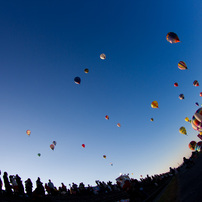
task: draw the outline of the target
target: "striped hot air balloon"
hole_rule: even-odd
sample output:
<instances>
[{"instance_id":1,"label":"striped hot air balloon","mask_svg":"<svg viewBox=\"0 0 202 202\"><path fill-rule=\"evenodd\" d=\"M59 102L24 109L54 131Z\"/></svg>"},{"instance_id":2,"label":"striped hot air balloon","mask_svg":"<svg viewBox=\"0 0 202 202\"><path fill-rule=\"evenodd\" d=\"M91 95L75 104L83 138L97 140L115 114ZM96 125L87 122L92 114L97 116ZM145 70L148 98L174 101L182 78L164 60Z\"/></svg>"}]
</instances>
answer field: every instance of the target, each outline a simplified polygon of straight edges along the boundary
<instances>
[{"instance_id":1,"label":"striped hot air balloon","mask_svg":"<svg viewBox=\"0 0 202 202\"><path fill-rule=\"evenodd\" d=\"M181 70L185 70L188 69L186 63L184 61L180 61L178 64L178 68Z\"/></svg>"},{"instance_id":2,"label":"striped hot air balloon","mask_svg":"<svg viewBox=\"0 0 202 202\"><path fill-rule=\"evenodd\" d=\"M151 103L151 107L154 108L158 108L158 102L156 101L154 101Z\"/></svg>"}]
</instances>

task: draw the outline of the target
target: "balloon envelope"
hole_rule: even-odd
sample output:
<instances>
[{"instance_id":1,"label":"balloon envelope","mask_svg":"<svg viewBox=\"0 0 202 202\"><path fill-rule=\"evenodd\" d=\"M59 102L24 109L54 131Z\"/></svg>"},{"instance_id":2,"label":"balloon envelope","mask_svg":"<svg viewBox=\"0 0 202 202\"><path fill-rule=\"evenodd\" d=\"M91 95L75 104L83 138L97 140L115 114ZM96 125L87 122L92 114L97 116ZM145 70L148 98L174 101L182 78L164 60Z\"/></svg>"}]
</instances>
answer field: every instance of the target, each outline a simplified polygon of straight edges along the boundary
<instances>
[{"instance_id":1,"label":"balloon envelope","mask_svg":"<svg viewBox=\"0 0 202 202\"><path fill-rule=\"evenodd\" d=\"M151 107L154 108L158 108L158 102L156 101L154 101L151 103Z\"/></svg>"},{"instance_id":2,"label":"balloon envelope","mask_svg":"<svg viewBox=\"0 0 202 202\"><path fill-rule=\"evenodd\" d=\"M193 117L192 118L192 122L191 120L192 127L193 129L198 131L201 132L202 132L202 108L199 108L195 113Z\"/></svg>"},{"instance_id":3,"label":"balloon envelope","mask_svg":"<svg viewBox=\"0 0 202 202\"><path fill-rule=\"evenodd\" d=\"M103 53L101 54L100 55L100 59L105 60L106 59L106 55Z\"/></svg>"},{"instance_id":4,"label":"balloon envelope","mask_svg":"<svg viewBox=\"0 0 202 202\"><path fill-rule=\"evenodd\" d=\"M185 127L181 127L179 130L180 133L186 135L187 135L187 133Z\"/></svg>"},{"instance_id":5,"label":"balloon envelope","mask_svg":"<svg viewBox=\"0 0 202 202\"><path fill-rule=\"evenodd\" d=\"M187 116L185 119L186 122L191 122Z\"/></svg>"},{"instance_id":6,"label":"balloon envelope","mask_svg":"<svg viewBox=\"0 0 202 202\"><path fill-rule=\"evenodd\" d=\"M197 106L199 106L199 103L197 102L194 104Z\"/></svg>"},{"instance_id":7,"label":"balloon envelope","mask_svg":"<svg viewBox=\"0 0 202 202\"><path fill-rule=\"evenodd\" d=\"M175 85L173 86L178 87L178 83L177 82L173 84Z\"/></svg>"},{"instance_id":8,"label":"balloon envelope","mask_svg":"<svg viewBox=\"0 0 202 202\"><path fill-rule=\"evenodd\" d=\"M39 152L38 154L39 158L41 155Z\"/></svg>"},{"instance_id":9,"label":"balloon envelope","mask_svg":"<svg viewBox=\"0 0 202 202\"><path fill-rule=\"evenodd\" d=\"M50 149L54 150L55 147L54 144L51 144L50 147Z\"/></svg>"},{"instance_id":10,"label":"balloon envelope","mask_svg":"<svg viewBox=\"0 0 202 202\"><path fill-rule=\"evenodd\" d=\"M176 43L180 42L180 41L176 33L172 32L169 32L166 36L167 41L171 43Z\"/></svg>"},{"instance_id":11,"label":"balloon envelope","mask_svg":"<svg viewBox=\"0 0 202 202\"><path fill-rule=\"evenodd\" d=\"M118 125L116 126L121 127L121 124L119 123L116 124Z\"/></svg>"},{"instance_id":12,"label":"balloon envelope","mask_svg":"<svg viewBox=\"0 0 202 202\"><path fill-rule=\"evenodd\" d=\"M88 71L90 70L86 68L84 71L86 73L90 72Z\"/></svg>"},{"instance_id":13,"label":"balloon envelope","mask_svg":"<svg viewBox=\"0 0 202 202\"><path fill-rule=\"evenodd\" d=\"M188 147L192 150L195 150L196 142L195 141L191 141L188 146L190 146Z\"/></svg>"},{"instance_id":14,"label":"balloon envelope","mask_svg":"<svg viewBox=\"0 0 202 202\"><path fill-rule=\"evenodd\" d=\"M85 144L82 144L82 147L85 148Z\"/></svg>"},{"instance_id":15,"label":"balloon envelope","mask_svg":"<svg viewBox=\"0 0 202 202\"><path fill-rule=\"evenodd\" d=\"M180 100L184 99L184 95L182 94L180 94L179 97Z\"/></svg>"},{"instance_id":16,"label":"balloon envelope","mask_svg":"<svg viewBox=\"0 0 202 202\"><path fill-rule=\"evenodd\" d=\"M109 120L109 116L107 114L105 117L106 120Z\"/></svg>"},{"instance_id":17,"label":"balloon envelope","mask_svg":"<svg viewBox=\"0 0 202 202\"><path fill-rule=\"evenodd\" d=\"M56 147L56 141L53 141L53 143Z\"/></svg>"},{"instance_id":18,"label":"balloon envelope","mask_svg":"<svg viewBox=\"0 0 202 202\"><path fill-rule=\"evenodd\" d=\"M180 61L178 64L178 68L181 70L185 70L188 69L186 63L184 61Z\"/></svg>"},{"instance_id":19,"label":"balloon envelope","mask_svg":"<svg viewBox=\"0 0 202 202\"><path fill-rule=\"evenodd\" d=\"M202 92L201 91L199 95L200 95L201 98L202 96Z\"/></svg>"},{"instance_id":20,"label":"balloon envelope","mask_svg":"<svg viewBox=\"0 0 202 202\"><path fill-rule=\"evenodd\" d=\"M31 132L32 131L28 130L26 132L29 137L31 133Z\"/></svg>"},{"instance_id":21,"label":"balloon envelope","mask_svg":"<svg viewBox=\"0 0 202 202\"><path fill-rule=\"evenodd\" d=\"M103 158L106 159L106 155L103 155Z\"/></svg>"},{"instance_id":22,"label":"balloon envelope","mask_svg":"<svg viewBox=\"0 0 202 202\"><path fill-rule=\"evenodd\" d=\"M154 119L152 118L149 120L154 121Z\"/></svg>"},{"instance_id":23,"label":"balloon envelope","mask_svg":"<svg viewBox=\"0 0 202 202\"><path fill-rule=\"evenodd\" d=\"M81 82L81 81L80 77L76 77L75 76L74 81L76 84L80 84Z\"/></svg>"},{"instance_id":24,"label":"balloon envelope","mask_svg":"<svg viewBox=\"0 0 202 202\"><path fill-rule=\"evenodd\" d=\"M194 86L199 86L199 83L196 79L193 83Z\"/></svg>"}]
</instances>

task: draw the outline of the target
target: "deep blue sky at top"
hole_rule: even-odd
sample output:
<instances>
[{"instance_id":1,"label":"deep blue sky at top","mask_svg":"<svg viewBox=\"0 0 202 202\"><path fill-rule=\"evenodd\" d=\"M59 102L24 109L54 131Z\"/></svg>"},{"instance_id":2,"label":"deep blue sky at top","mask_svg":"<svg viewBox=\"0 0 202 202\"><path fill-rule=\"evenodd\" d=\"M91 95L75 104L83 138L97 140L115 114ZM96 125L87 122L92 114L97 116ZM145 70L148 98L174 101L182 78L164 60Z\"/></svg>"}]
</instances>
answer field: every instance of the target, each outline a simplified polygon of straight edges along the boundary
<instances>
[{"instance_id":1,"label":"deep blue sky at top","mask_svg":"<svg viewBox=\"0 0 202 202\"><path fill-rule=\"evenodd\" d=\"M16 1L0 1L0 101L0 131L1 141L0 154L1 170L13 174L18 173L25 181L29 176L34 182L39 175L44 183L50 178L58 187L62 181L66 184L73 182L78 183L82 181L93 185L96 179L113 181L121 173L134 173L133 177L137 178L141 175L160 173L168 171L169 166L175 166L182 161L183 156L191 154L187 145L192 140L197 140L196 133L184 119L187 115L190 119L197 108L195 102L202 103L198 93L202 91L201 87L193 87L192 83L196 78L202 85L201 77L202 53L201 26L201 15L202 3L198 1L126 1L41 1ZM171 31L177 33L182 43L171 44L166 41L166 34ZM177 63L182 60L186 62L189 70L183 72L177 68ZM189 137L183 136L178 131L181 126L186 126ZM159 109L152 109L150 105L153 100L159 101ZM54 152L49 147L53 140L58 141ZM81 76L81 84L77 85L73 82L76 76ZM100 60L99 56L102 52L106 54L106 60ZM185 100L178 100L179 93L184 93ZM26 134L27 128L32 131L30 138ZM178 82L180 87L174 88L173 83ZM84 68L89 68L89 74L84 73ZM117 122L121 122L121 129L116 126ZM105 121L105 115L109 115L110 119ZM86 144L86 149L81 148L82 143ZM42 154L40 158L36 155L39 151ZM107 155L107 159L102 158L103 153ZM154 117L154 122L150 122L150 117Z\"/></svg>"}]
</instances>

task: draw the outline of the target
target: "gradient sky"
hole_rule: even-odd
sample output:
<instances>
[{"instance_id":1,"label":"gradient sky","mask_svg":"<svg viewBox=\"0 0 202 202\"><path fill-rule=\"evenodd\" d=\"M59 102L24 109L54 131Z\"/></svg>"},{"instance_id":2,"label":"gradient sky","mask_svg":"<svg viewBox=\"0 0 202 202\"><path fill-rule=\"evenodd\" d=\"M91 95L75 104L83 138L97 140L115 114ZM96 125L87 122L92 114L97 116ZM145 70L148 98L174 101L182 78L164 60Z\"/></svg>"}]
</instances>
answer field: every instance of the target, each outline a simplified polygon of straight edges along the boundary
<instances>
[{"instance_id":1,"label":"gradient sky","mask_svg":"<svg viewBox=\"0 0 202 202\"><path fill-rule=\"evenodd\" d=\"M191 155L188 145L191 140L199 141L198 134L184 119L193 115L198 108L194 102L202 103L202 98L198 95L202 90L201 86L193 87L193 81L197 79L202 86L202 63L202 12L202 2L186 0L154 1L123 1L107 0L99 1L91 0L87 1L71 0L36 0L32 1L22 0L0 1L0 109L0 135L1 139L0 154L0 168L2 172L7 171L9 175L19 174L23 181L30 177L34 185L39 176L44 184L50 178L56 187L60 186L62 181L67 185L73 182L95 185L95 180L115 182L120 173L129 173L131 177L139 179L140 175L151 175L169 171L169 167L176 167L182 163L182 157ZM175 44L171 44L166 41L167 32L176 32L182 42ZM189 70L183 71L177 68L178 61L185 61ZM188 136L180 134L178 129L182 126L186 126ZM159 109L152 109L150 103L156 99L159 103ZM81 85L75 84L73 79L78 75L81 79ZM48 147L54 140L58 143L53 151ZM98 57L102 53L106 53L106 60L102 60ZM184 101L177 98L182 92L185 96ZM30 137L25 133L28 128L32 131ZM89 74L84 73L85 68L89 68ZM172 85L176 82L180 85L176 88ZM116 127L116 123L121 123L121 128ZM105 115L109 115L109 120L105 120ZM37 153L41 153L41 157L37 157ZM85 149L80 146L85 143ZM153 116L154 122L149 121ZM104 153L108 158L103 158Z\"/></svg>"}]
</instances>

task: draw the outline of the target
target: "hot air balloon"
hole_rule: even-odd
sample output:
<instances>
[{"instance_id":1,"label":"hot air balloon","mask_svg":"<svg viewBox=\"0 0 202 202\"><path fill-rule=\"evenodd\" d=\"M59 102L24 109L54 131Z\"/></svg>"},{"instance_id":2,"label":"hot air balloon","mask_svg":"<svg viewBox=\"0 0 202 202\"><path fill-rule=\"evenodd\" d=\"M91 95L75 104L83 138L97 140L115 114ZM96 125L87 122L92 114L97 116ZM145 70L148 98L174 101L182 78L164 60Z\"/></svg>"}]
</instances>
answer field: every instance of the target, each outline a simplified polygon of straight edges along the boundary
<instances>
[{"instance_id":1,"label":"hot air balloon","mask_svg":"<svg viewBox=\"0 0 202 202\"><path fill-rule=\"evenodd\" d=\"M178 83L177 82L173 84L175 85L173 86L178 87Z\"/></svg>"},{"instance_id":2,"label":"hot air balloon","mask_svg":"<svg viewBox=\"0 0 202 202\"><path fill-rule=\"evenodd\" d=\"M192 121L188 119L190 118L186 117L185 120L186 122L190 122Z\"/></svg>"},{"instance_id":3,"label":"hot air balloon","mask_svg":"<svg viewBox=\"0 0 202 202\"><path fill-rule=\"evenodd\" d=\"M171 43L176 43L180 42L179 38L178 38L177 34L176 34L173 32L169 32L166 37L167 41Z\"/></svg>"},{"instance_id":4,"label":"hot air balloon","mask_svg":"<svg viewBox=\"0 0 202 202\"><path fill-rule=\"evenodd\" d=\"M113 166L113 163L110 163L111 166Z\"/></svg>"},{"instance_id":5,"label":"hot air balloon","mask_svg":"<svg viewBox=\"0 0 202 202\"><path fill-rule=\"evenodd\" d=\"M103 53L101 54L100 55L100 59L105 60L106 59L106 55Z\"/></svg>"},{"instance_id":6,"label":"hot air balloon","mask_svg":"<svg viewBox=\"0 0 202 202\"><path fill-rule=\"evenodd\" d=\"M53 141L53 143L56 147L56 141Z\"/></svg>"},{"instance_id":7,"label":"hot air balloon","mask_svg":"<svg viewBox=\"0 0 202 202\"><path fill-rule=\"evenodd\" d=\"M151 103L151 107L154 108L158 108L158 102L156 101L154 101Z\"/></svg>"},{"instance_id":8,"label":"hot air balloon","mask_svg":"<svg viewBox=\"0 0 202 202\"><path fill-rule=\"evenodd\" d=\"M192 123L192 128L197 131L202 132L202 108L199 108L195 113L193 117L192 118L191 125Z\"/></svg>"},{"instance_id":9,"label":"hot air balloon","mask_svg":"<svg viewBox=\"0 0 202 202\"><path fill-rule=\"evenodd\" d=\"M37 154L40 158L41 154L40 153Z\"/></svg>"},{"instance_id":10,"label":"hot air balloon","mask_svg":"<svg viewBox=\"0 0 202 202\"><path fill-rule=\"evenodd\" d=\"M84 69L84 72L87 73L89 72L89 69L85 68L87 69Z\"/></svg>"},{"instance_id":11,"label":"hot air balloon","mask_svg":"<svg viewBox=\"0 0 202 202\"><path fill-rule=\"evenodd\" d=\"M107 114L105 117L106 120L109 120L109 116Z\"/></svg>"},{"instance_id":12,"label":"hot air balloon","mask_svg":"<svg viewBox=\"0 0 202 202\"><path fill-rule=\"evenodd\" d=\"M179 130L180 133L186 135L187 135L187 133L185 127L181 127Z\"/></svg>"},{"instance_id":13,"label":"hot air balloon","mask_svg":"<svg viewBox=\"0 0 202 202\"><path fill-rule=\"evenodd\" d=\"M185 70L188 69L186 63L184 61L180 61L178 64L178 68L181 70Z\"/></svg>"},{"instance_id":14,"label":"hot air balloon","mask_svg":"<svg viewBox=\"0 0 202 202\"><path fill-rule=\"evenodd\" d=\"M85 144L82 144L82 147L85 148Z\"/></svg>"},{"instance_id":15,"label":"hot air balloon","mask_svg":"<svg viewBox=\"0 0 202 202\"><path fill-rule=\"evenodd\" d=\"M180 100L183 100L184 99L184 95L182 94L180 94L179 97Z\"/></svg>"},{"instance_id":16,"label":"hot air balloon","mask_svg":"<svg viewBox=\"0 0 202 202\"><path fill-rule=\"evenodd\" d=\"M26 132L29 137L31 133L31 132L32 131L28 130Z\"/></svg>"},{"instance_id":17,"label":"hot air balloon","mask_svg":"<svg viewBox=\"0 0 202 202\"><path fill-rule=\"evenodd\" d=\"M200 95L201 98L202 96L202 92L201 91L199 95Z\"/></svg>"},{"instance_id":18,"label":"hot air balloon","mask_svg":"<svg viewBox=\"0 0 202 202\"><path fill-rule=\"evenodd\" d=\"M196 151L200 152L202 148L202 141L201 141L197 143L196 143L195 147L195 151Z\"/></svg>"},{"instance_id":19,"label":"hot air balloon","mask_svg":"<svg viewBox=\"0 0 202 202\"><path fill-rule=\"evenodd\" d=\"M106 155L103 155L103 158L106 159Z\"/></svg>"},{"instance_id":20,"label":"hot air balloon","mask_svg":"<svg viewBox=\"0 0 202 202\"><path fill-rule=\"evenodd\" d=\"M191 141L188 146L190 146L188 147L192 150L195 150L196 142L195 141Z\"/></svg>"},{"instance_id":21,"label":"hot air balloon","mask_svg":"<svg viewBox=\"0 0 202 202\"><path fill-rule=\"evenodd\" d=\"M117 123L117 127L121 127L121 124L119 123Z\"/></svg>"},{"instance_id":22,"label":"hot air balloon","mask_svg":"<svg viewBox=\"0 0 202 202\"><path fill-rule=\"evenodd\" d=\"M150 121L154 121L153 117L152 119L151 117Z\"/></svg>"},{"instance_id":23,"label":"hot air balloon","mask_svg":"<svg viewBox=\"0 0 202 202\"><path fill-rule=\"evenodd\" d=\"M144 176L140 175L141 178Z\"/></svg>"},{"instance_id":24,"label":"hot air balloon","mask_svg":"<svg viewBox=\"0 0 202 202\"><path fill-rule=\"evenodd\" d=\"M199 106L199 103L197 102L194 104L197 106Z\"/></svg>"},{"instance_id":25,"label":"hot air balloon","mask_svg":"<svg viewBox=\"0 0 202 202\"><path fill-rule=\"evenodd\" d=\"M50 149L54 150L55 147L54 144L51 144L50 147Z\"/></svg>"},{"instance_id":26,"label":"hot air balloon","mask_svg":"<svg viewBox=\"0 0 202 202\"><path fill-rule=\"evenodd\" d=\"M75 76L74 81L76 84L80 84L81 80L80 77L76 77Z\"/></svg>"},{"instance_id":27,"label":"hot air balloon","mask_svg":"<svg viewBox=\"0 0 202 202\"><path fill-rule=\"evenodd\" d=\"M199 83L196 79L193 83L194 86L199 86Z\"/></svg>"}]
</instances>

